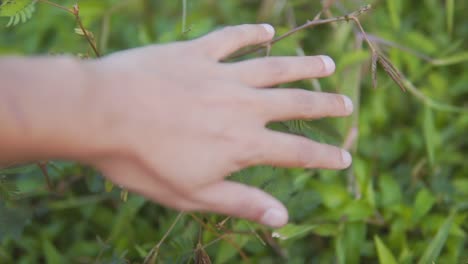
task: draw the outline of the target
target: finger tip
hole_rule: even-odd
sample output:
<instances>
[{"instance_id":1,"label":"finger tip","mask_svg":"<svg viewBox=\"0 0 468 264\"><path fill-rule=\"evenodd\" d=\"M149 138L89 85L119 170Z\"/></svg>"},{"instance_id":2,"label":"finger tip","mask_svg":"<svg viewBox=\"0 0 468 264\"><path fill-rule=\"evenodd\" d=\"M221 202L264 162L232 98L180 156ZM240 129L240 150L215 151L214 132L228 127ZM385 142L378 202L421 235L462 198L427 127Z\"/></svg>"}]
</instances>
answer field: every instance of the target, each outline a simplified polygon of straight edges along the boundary
<instances>
[{"instance_id":1,"label":"finger tip","mask_svg":"<svg viewBox=\"0 0 468 264\"><path fill-rule=\"evenodd\" d=\"M348 168L352 163L352 158L351 154L347 151L345 150L341 150L341 156L344 167L344 168Z\"/></svg>"},{"instance_id":2,"label":"finger tip","mask_svg":"<svg viewBox=\"0 0 468 264\"><path fill-rule=\"evenodd\" d=\"M263 214L260 220L261 223L268 226L275 228L281 227L287 224L288 220L288 214L285 208L277 208L273 207L266 210Z\"/></svg>"},{"instance_id":3,"label":"finger tip","mask_svg":"<svg viewBox=\"0 0 468 264\"><path fill-rule=\"evenodd\" d=\"M275 34L275 30L273 26L269 24L265 24L267 23L263 24L262 23L263 28L267 31L270 37L273 37Z\"/></svg>"},{"instance_id":4,"label":"finger tip","mask_svg":"<svg viewBox=\"0 0 468 264\"><path fill-rule=\"evenodd\" d=\"M321 56L320 56L324 66L325 71L327 74L331 74L335 72L336 66L332 58L328 56L324 55L323 55Z\"/></svg>"},{"instance_id":5,"label":"finger tip","mask_svg":"<svg viewBox=\"0 0 468 264\"><path fill-rule=\"evenodd\" d=\"M342 95L344 96L342 96L345 109L345 110L348 115L352 113L354 109L353 103L351 99L349 97Z\"/></svg>"}]
</instances>

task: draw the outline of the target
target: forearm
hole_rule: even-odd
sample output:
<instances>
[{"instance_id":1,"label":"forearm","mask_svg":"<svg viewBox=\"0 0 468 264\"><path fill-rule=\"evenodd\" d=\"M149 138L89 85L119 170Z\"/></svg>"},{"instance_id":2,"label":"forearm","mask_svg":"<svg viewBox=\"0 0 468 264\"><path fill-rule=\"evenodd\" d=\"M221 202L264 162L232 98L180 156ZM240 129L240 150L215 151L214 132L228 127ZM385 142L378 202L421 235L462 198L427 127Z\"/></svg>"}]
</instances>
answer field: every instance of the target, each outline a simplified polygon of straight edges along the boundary
<instances>
[{"instance_id":1,"label":"forearm","mask_svg":"<svg viewBox=\"0 0 468 264\"><path fill-rule=\"evenodd\" d=\"M0 164L8 164L55 158L77 159L99 151L93 132L98 126L95 113L97 106L95 92L96 87L92 86L92 74L88 74L80 61L70 57L55 57L25 58L12 57L0 59Z\"/></svg>"}]
</instances>

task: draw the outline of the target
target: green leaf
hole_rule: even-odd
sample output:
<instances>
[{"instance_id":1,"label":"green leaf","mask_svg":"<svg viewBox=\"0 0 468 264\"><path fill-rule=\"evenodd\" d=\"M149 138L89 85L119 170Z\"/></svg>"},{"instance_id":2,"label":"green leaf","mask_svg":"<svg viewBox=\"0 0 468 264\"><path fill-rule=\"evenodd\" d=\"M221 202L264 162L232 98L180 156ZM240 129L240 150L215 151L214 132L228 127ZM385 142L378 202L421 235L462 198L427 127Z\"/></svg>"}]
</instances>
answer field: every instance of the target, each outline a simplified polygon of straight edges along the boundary
<instances>
[{"instance_id":1,"label":"green leaf","mask_svg":"<svg viewBox=\"0 0 468 264\"><path fill-rule=\"evenodd\" d=\"M348 192L344 186L337 184L330 184L316 183L316 190L320 195L322 199L323 204L328 208L336 208L344 204L348 201L350 200L350 196Z\"/></svg>"},{"instance_id":2,"label":"green leaf","mask_svg":"<svg viewBox=\"0 0 468 264\"><path fill-rule=\"evenodd\" d=\"M381 202L380 200L382 206L387 206L400 203L402 198L401 188L400 187L398 183L392 176L385 174L381 176L380 175L379 184L381 198Z\"/></svg>"},{"instance_id":3,"label":"green leaf","mask_svg":"<svg viewBox=\"0 0 468 264\"><path fill-rule=\"evenodd\" d=\"M30 17L31 19L32 14L35 10L35 4L38 0L5 0L0 2L0 17L10 17L7 27L16 25L20 22L26 22Z\"/></svg>"},{"instance_id":4,"label":"green leaf","mask_svg":"<svg viewBox=\"0 0 468 264\"><path fill-rule=\"evenodd\" d=\"M430 192L425 188L421 190L420 190L417 195L414 203L413 210L413 219L414 223L415 223L424 217L430 210L436 201L436 200Z\"/></svg>"},{"instance_id":5,"label":"green leaf","mask_svg":"<svg viewBox=\"0 0 468 264\"><path fill-rule=\"evenodd\" d=\"M455 54L447 57L433 60L431 63L436 66L447 66L455 64L462 63L468 61L468 52L463 52L461 53Z\"/></svg>"},{"instance_id":6,"label":"green leaf","mask_svg":"<svg viewBox=\"0 0 468 264\"><path fill-rule=\"evenodd\" d=\"M420 264L424 264L436 262L437 258L438 258L443 247L444 246L449 234L452 224L454 221L454 214L451 214L444 222L439 229L435 237L434 237L429 245L424 252L423 256L420 259L418 263Z\"/></svg>"},{"instance_id":7,"label":"green leaf","mask_svg":"<svg viewBox=\"0 0 468 264\"><path fill-rule=\"evenodd\" d=\"M424 127L423 131L426 144L426 149L429 160L431 166L434 166L435 160L435 152L437 141L436 135L437 133L434 125L433 114L432 110L429 106L425 105L424 112L424 122L423 127Z\"/></svg>"},{"instance_id":8,"label":"green leaf","mask_svg":"<svg viewBox=\"0 0 468 264\"><path fill-rule=\"evenodd\" d=\"M377 252L380 264L395 264L399 263L396 261L396 259L392 253L388 248L382 241L377 234L374 238L375 245L377 249Z\"/></svg>"},{"instance_id":9,"label":"green leaf","mask_svg":"<svg viewBox=\"0 0 468 264\"><path fill-rule=\"evenodd\" d=\"M106 179L105 182L105 191L107 192L111 192L113 190L114 186L114 184L110 181Z\"/></svg>"},{"instance_id":10,"label":"green leaf","mask_svg":"<svg viewBox=\"0 0 468 264\"><path fill-rule=\"evenodd\" d=\"M318 226L312 225L303 225L287 224L287 225L274 231L271 236L278 238L282 240L286 240L294 238L299 238L304 236L311 232L311 231L317 227Z\"/></svg>"},{"instance_id":11,"label":"green leaf","mask_svg":"<svg viewBox=\"0 0 468 264\"><path fill-rule=\"evenodd\" d=\"M29 209L17 207L8 207L3 203L0 202L0 242L6 237L10 237L14 239L19 239L22 234L23 230L27 223L29 223L31 216L31 210Z\"/></svg>"},{"instance_id":12,"label":"green leaf","mask_svg":"<svg viewBox=\"0 0 468 264\"><path fill-rule=\"evenodd\" d=\"M351 66L360 65L369 59L370 55L369 51L365 50L357 50L355 51L351 51L344 54L337 63L337 70L335 71L339 72Z\"/></svg>"},{"instance_id":13,"label":"green leaf","mask_svg":"<svg viewBox=\"0 0 468 264\"><path fill-rule=\"evenodd\" d=\"M366 219L374 214L372 207L365 201L363 200L352 200L352 201L348 203L344 209L342 211L342 215L344 215L348 221L358 221Z\"/></svg>"},{"instance_id":14,"label":"green leaf","mask_svg":"<svg viewBox=\"0 0 468 264\"><path fill-rule=\"evenodd\" d=\"M42 242L43 247L42 248L44 255L46 259L46 263L53 264L59 264L64 263L64 260L59 252L56 247L52 244L50 240L47 239L43 239L43 244Z\"/></svg>"},{"instance_id":15,"label":"green leaf","mask_svg":"<svg viewBox=\"0 0 468 264\"><path fill-rule=\"evenodd\" d=\"M232 259L233 257L237 256L238 252L232 245L224 241L221 244L216 256L214 263L225 263ZM235 236L230 236L230 240L232 241L241 249L244 247L251 238L251 236L239 235L233 235ZM233 229L236 230L247 230L249 229L249 225L247 221L243 220L239 220L235 225Z\"/></svg>"},{"instance_id":16,"label":"green leaf","mask_svg":"<svg viewBox=\"0 0 468 264\"><path fill-rule=\"evenodd\" d=\"M387 0L387 6L389 10L390 17L392 24L392 25L395 30L399 30L401 22L400 21L400 12L401 0Z\"/></svg>"},{"instance_id":17,"label":"green leaf","mask_svg":"<svg viewBox=\"0 0 468 264\"><path fill-rule=\"evenodd\" d=\"M31 172L38 169L37 165L33 164L28 165L20 166L16 167L12 167L0 169L0 175L22 174L30 173Z\"/></svg>"},{"instance_id":18,"label":"green leaf","mask_svg":"<svg viewBox=\"0 0 468 264\"><path fill-rule=\"evenodd\" d=\"M311 232L319 236L329 237L332 236L336 236L338 232L338 228L337 224L322 224L318 226L310 231L313 231Z\"/></svg>"},{"instance_id":19,"label":"green leaf","mask_svg":"<svg viewBox=\"0 0 468 264\"><path fill-rule=\"evenodd\" d=\"M19 191L15 181L7 180L6 177L2 176L0 176L0 198L1 198L6 201L12 200L13 199L17 197L19 193Z\"/></svg>"},{"instance_id":20,"label":"green leaf","mask_svg":"<svg viewBox=\"0 0 468 264\"><path fill-rule=\"evenodd\" d=\"M451 35L453 31L454 15L455 5L454 0L446 0L446 14L447 24L447 28L449 35Z\"/></svg>"},{"instance_id":21,"label":"green leaf","mask_svg":"<svg viewBox=\"0 0 468 264\"><path fill-rule=\"evenodd\" d=\"M118 215L116 216L109 239L110 240L115 239L124 233L126 229L128 229L131 225L132 220L134 219L138 211L144 204L146 200L142 197L138 196L131 196L126 203L121 204Z\"/></svg>"}]
</instances>

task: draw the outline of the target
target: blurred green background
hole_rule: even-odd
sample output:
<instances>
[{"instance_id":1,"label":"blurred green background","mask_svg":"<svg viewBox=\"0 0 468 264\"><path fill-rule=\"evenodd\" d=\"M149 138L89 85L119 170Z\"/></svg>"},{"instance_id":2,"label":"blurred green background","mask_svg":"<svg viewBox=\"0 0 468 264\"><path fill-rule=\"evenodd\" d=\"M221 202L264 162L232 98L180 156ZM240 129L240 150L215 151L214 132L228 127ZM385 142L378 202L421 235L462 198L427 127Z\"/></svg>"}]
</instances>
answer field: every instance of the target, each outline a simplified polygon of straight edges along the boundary
<instances>
[{"instance_id":1,"label":"blurred green background","mask_svg":"<svg viewBox=\"0 0 468 264\"><path fill-rule=\"evenodd\" d=\"M150 44L190 39L225 25L264 22L274 24L278 35L315 17L325 4L332 4L321 18L344 15L366 4L372 4L373 10L359 17L368 37L403 74L408 91L404 93L379 67L377 88L372 88L371 55L362 35L353 22L340 22L304 30L274 45L271 51L272 55L329 54L337 63L337 73L326 79L305 81L287 86L348 94L355 102L355 113L351 118L315 121L293 121L271 124L271 128L299 134L325 142L350 147L354 158L353 166L345 171L290 169L256 167L234 174L233 178L267 190L286 204L290 212L290 225L278 230L272 230L250 222L208 214L183 214L168 233L178 212L161 207L135 195L126 193L104 181L98 171L71 162L55 161L0 170L0 263L143 263L145 258L167 232L169 236L161 244L156 258L159 263L201 263L197 256L209 257L213 263L371 263L468 263L468 165L466 161L468 152L468 20L468 1L442 0L409 1L399 0L354 1L268 0L197 0L175 1L140 0L79 0L80 16L85 26L92 34L99 50L103 54ZM73 15L39 1L30 21L6 28L9 17L0 17L0 55L72 54L86 58L95 57L86 40L74 31L77 25ZM77 1L55 1L70 8ZM44 170L49 176L51 191L44 177ZM5 15L5 5L0 8L0 15Z\"/></svg>"}]
</instances>

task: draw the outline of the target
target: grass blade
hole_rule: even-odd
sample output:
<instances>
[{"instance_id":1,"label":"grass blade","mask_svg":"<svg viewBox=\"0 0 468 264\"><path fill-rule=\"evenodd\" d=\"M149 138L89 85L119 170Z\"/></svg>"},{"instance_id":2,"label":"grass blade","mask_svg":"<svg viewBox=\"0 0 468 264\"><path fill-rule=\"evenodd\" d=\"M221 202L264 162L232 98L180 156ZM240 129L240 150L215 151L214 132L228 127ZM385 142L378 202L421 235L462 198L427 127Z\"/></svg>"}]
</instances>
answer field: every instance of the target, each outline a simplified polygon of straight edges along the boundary
<instances>
[{"instance_id":1,"label":"grass blade","mask_svg":"<svg viewBox=\"0 0 468 264\"><path fill-rule=\"evenodd\" d=\"M452 35L453 30L454 14L454 9L455 3L454 5L454 0L446 0L446 12L447 26L448 34L451 35Z\"/></svg>"},{"instance_id":2,"label":"grass blade","mask_svg":"<svg viewBox=\"0 0 468 264\"><path fill-rule=\"evenodd\" d=\"M384 70L400 88L405 92L406 88L404 83L404 79L402 75L388 59L383 54L379 54L379 57L378 61L383 68Z\"/></svg>"},{"instance_id":3,"label":"grass blade","mask_svg":"<svg viewBox=\"0 0 468 264\"><path fill-rule=\"evenodd\" d=\"M378 53L377 52L373 52L372 55L371 69L372 79L373 87L374 89L377 88L377 64L379 57Z\"/></svg>"},{"instance_id":4,"label":"grass blade","mask_svg":"<svg viewBox=\"0 0 468 264\"><path fill-rule=\"evenodd\" d=\"M379 237L379 236L374 236L375 247L376 245L379 261L380 264L396 264L398 263L392 253Z\"/></svg>"},{"instance_id":5,"label":"grass blade","mask_svg":"<svg viewBox=\"0 0 468 264\"><path fill-rule=\"evenodd\" d=\"M444 222L441 226L436 235L426 249L423 255L419 261L418 263L421 264L431 263L435 262L437 258L438 258L443 247L444 246L449 234L450 229L454 220L454 214L451 214Z\"/></svg>"}]
</instances>

